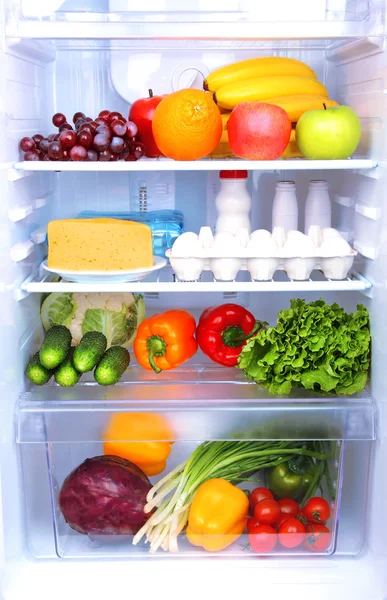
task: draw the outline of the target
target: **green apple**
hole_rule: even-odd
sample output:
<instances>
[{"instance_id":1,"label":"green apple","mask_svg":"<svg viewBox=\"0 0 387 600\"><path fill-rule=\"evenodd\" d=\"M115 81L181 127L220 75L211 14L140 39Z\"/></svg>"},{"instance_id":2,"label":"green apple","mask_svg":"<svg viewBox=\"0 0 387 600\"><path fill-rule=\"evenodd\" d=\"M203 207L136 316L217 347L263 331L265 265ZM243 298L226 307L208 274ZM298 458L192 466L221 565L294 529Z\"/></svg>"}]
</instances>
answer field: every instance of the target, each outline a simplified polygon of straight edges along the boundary
<instances>
[{"instance_id":1,"label":"green apple","mask_svg":"<svg viewBox=\"0 0 387 600\"><path fill-rule=\"evenodd\" d=\"M297 124L296 131L296 142L303 155L309 159L345 159L351 156L356 149L359 143L361 135L361 126L360 119L350 107L346 106L338 106L319 110L312 110L305 113L301 116Z\"/></svg>"}]
</instances>

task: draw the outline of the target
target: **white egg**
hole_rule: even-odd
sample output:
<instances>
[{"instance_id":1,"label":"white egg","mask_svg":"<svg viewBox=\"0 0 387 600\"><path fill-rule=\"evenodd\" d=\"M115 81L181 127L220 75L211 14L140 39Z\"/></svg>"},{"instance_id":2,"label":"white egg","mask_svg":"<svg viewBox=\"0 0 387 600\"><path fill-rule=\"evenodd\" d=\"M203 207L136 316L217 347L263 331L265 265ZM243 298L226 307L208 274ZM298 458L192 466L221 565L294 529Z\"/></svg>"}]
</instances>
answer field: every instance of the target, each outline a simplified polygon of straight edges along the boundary
<instances>
[{"instance_id":1,"label":"white egg","mask_svg":"<svg viewBox=\"0 0 387 600\"><path fill-rule=\"evenodd\" d=\"M287 238L284 246L281 251L281 255L288 257L306 257L315 255L315 247L313 243L310 238L301 232L297 231L289 231L287 234Z\"/></svg>"},{"instance_id":2,"label":"white egg","mask_svg":"<svg viewBox=\"0 0 387 600\"><path fill-rule=\"evenodd\" d=\"M264 229L258 229L251 233L250 237L250 241L251 241L260 240L258 241L265 240L271 238L271 236L270 232Z\"/></svg>"},{"instance_id":3,"label":"white egg","mask_svg":"<svg viewBox=\"0 0 387 600\"><path fill-rule=\"evenodd\" d=\"M331 238L340 238L341 236L340 232L336 229L327 227L322 229L322 236L324 241Z\"/></svg>"},{"instance_id":4,"label":"white egg","mask_svg":"<svg viewBox=\"0 0 387 600\"><path fill-rule=\"evenodd\" d=\"M321 246L318 250L318 254L323 257L340 257L347 256L351 255L352 251L350 245L341 237L333 237L325 240Z\"/></svg>"},{"instance_id":5,"label":"white egg","mask_svg":"<svg viewBox=\"0 0 387 600\"><path fill-rule=\"evenodd\" d=\"M172 256L181 257L201 256L203 254L202 245L199 239L198 235L192 232L185 232L178 237L174 243L172 247Z\"/></svg>"},{"instance_id":6,"label":"white egg","mask_svg":"<svg viewBox=\"0 0 387 600\"><path fill-rule=\"evenodd\" d=\"M274 240L270 236L265 239L251 239L247 246L247 252L249 257L275 257L277 250L277 246Z\"/></svg>"}]
</instances>

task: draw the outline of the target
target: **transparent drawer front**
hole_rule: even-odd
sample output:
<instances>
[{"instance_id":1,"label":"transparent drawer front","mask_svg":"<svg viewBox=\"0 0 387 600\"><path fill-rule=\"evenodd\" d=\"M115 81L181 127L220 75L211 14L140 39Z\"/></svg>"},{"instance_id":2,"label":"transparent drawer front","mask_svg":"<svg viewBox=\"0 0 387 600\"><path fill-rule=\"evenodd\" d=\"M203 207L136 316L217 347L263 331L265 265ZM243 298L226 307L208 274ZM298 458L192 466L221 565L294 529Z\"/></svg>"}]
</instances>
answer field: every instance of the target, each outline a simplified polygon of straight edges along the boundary
<instances>
[{"instance_id":1,"label":"transparent drawer front","mask_svg":"<svg viewBox=\"0 0 387 600\"><path fill-rule=\"evenodd\" d=\"M197 19L205 21L233 21L247 19L265 21L276 21L280 13L283 20L320 21L325 20L363 20L368 16L370 8L368 0L315 0L311 2L307 0L292 0L291 9L287 0L273 0L269 6L265 6L255 0L225 0L221 3L217 0L190 0L183 2L179 0L143 0L140 6L136 0L111 0L107 3L99 1L89 0L82 2L75 0L69 0L53 2L37 3L32 0L22 0L14 3L16 7L20 6L21 15L27 19L38 19L45 18L63 20L78 20L80 14L87 13L87 21L102 20L139 21L149 19L152 15L152 20L162 22L166 20L173 21L186 21Z\"/></svg>"},{"instance_id":2,"label":"transparent drawer front","mask_svg":"<svg viewBox=\"0 0 387 600\"><path fill-rule=\"evenodd\" d=\"M191 0L184 2L176 0L145 0L140 4L131 0L111 0L107 2L88 0L81 2L74 0L46 2L35 2L31 0L15 0L8 16L7 35L11 37L42 39L89 39L134 40L151 44L157 48L161 41L191 40L195 48L200 40L213 41L215 47L223 40L237 40L338 39L357 38L366 35L381 35L378 19L378 6L371 6L370 0L298 0L274 0L267 4L253 0Z\"/></svg>"},{"instance_id":3,"label":"transparent drawer front","mask_svg":"<svg viewBox=\"0 0 387 600\"><path fill-rule=\"evenodd\" d=\"M32 555L66 558L229 556L252 560L258 556L328 556L332 554L355 554L361 550L363 534L360 527L353 531L352 523L363 521L365 512L369 454L374 436L374 404L372 398L364 396L350 400L335 398L314 399L310 398L277 399L257 398L259 387L250 385L207 386L187 384L176 385L135 385L101 391L91 385L65 391L53 386L21 397L18 412L18 439L21 451L25 489L28 540ZM192 503L202 484L211 479L223 479L232 482L224 499L226 506L232 493L239 495L237 506L230 503L230 513L226 511L225 521L232 524L245 492L261 486L269 487L276 498L294 497L302 508L309 496L323 497L329 504L330 516L326 524L329 531L322 542L312 527L298 539L300 543L290 547L275 533L275 545L268 551L254 545L245 528L221 549L206 548L207 532L195 546L185 527L187 519L191 519ZM111 501L117 492L117 472L112 476L112 459L99 459L83 464L86 459L103 456L105 452L135 462L149 477L145 492L142 483L123 484L120 475L118 480L124 487L124 508ZM127 520L131 514L133 485L141 505L150 517L140 540L133 535L141 526L137 523L129 533ZM207 400L195 397L196 389L207 390ZM152 554L146 535L154 545L161 546ZM149 489L162 479L159 489L149 494ZM199 511L213 501L210 493ZM90 495L90 481L95 491ZM81 470L70 476L81 465ZM236 486L244 492L235 492Z\"/></svg>"}]
</instances>

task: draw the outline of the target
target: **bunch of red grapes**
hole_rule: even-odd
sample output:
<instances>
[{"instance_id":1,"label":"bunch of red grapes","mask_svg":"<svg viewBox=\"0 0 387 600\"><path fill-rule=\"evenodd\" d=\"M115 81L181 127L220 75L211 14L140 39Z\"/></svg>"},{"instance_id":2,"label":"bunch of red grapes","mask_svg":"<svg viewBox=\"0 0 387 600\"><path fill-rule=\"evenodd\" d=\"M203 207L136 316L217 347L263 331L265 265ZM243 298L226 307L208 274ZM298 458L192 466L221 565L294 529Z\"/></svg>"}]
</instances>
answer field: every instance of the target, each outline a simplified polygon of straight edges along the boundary
<instances>
[{"instance_id":1,"label":"bunch of red grapes","mask_svg":"<svg viewBox=\"0 0 387 600\"><path fill-rule=\"evenodd\" d=\"M106 161L115 161L119 160L136 161L145 154L145 146L140 141L136 124L127 120L118 112L111 112L103 109L95 120L80 112L75 113L73 117L74 127L68 123L64 114L56 113L52 119L53 125L59 129L59 133L45 137L39 134L29 137L22 138L20 142L20 148L24 155L24 161Z\"/></svg>"}]
</instances>

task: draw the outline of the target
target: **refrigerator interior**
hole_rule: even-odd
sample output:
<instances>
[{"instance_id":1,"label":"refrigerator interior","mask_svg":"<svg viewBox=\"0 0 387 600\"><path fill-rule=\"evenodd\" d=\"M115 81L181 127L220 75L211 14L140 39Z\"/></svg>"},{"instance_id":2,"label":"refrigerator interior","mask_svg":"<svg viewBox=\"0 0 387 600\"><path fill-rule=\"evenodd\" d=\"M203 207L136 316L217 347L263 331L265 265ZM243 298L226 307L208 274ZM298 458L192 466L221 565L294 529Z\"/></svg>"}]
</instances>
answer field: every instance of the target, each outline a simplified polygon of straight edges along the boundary
<instances>
[{"instance_id":1,"label":"refrigerator interior","mask_svg":"<svg viewBox=\"0 0 387 600\"><path fill-rule=\"evenodd\" d=\"M236 575L227 582L228 592L238 591L237 579L248 590L258 579L263 590L268 585L272 596L278 598L285 582L289 599L313 594L316 598L345 596L362 600L381 599L387 595L387 580L385 571L387 526L381 517L385 490L386 451L385 368L386 236L384 159L386 148L384 132L387 57L383 37L384 2L326 0L310 5L300 2L293 15L285 12L282 25L275 22L275 14L267 7L265 17L254 12L255 3L246 1L215 2L189 2L185 11L175 2L146 2L141 12L130 2L64 2L55 13L45 2L35 4L26 0L5 4L2 27L5 41L0 54L0 121L4 136L0 149L1 164L0 185L2 201L0 211L1 374L2 400L0 407L0 590L6 600L20 600L33 592L41 598L69 596L73 581L81 579L76 594L118 594L134 571L140 578L153 577L165 585L179 568L178 588L192 567L211 573L215 581L226 568ZM369 170L289 170L250 171L248 184L253 199L251 228L271 228L271 207L276 180L295 180L300 214L299 229L303 229L302 213L310 179L327 179L333 203L333 225L345 231L360 252L354 269L372 283L372 289L361 291L296 291L290 286L280 293L250 291L164 292L156 285L144 295L148 313L183 306L197 317L206 306L231 301L247 306L257 318L274 323L279 309L287 307L292 296L336 302L352 311L361 302L370 310L373 340L372 378L365 397L374 397L377 406L376 439L370 442L374 433L346 442L342 484L341 515L336 551L331 557L274 557L268 560L247 560L233 555L209 560L200 556L189 566L185 560L146 560L116 554L111 560L76 560L69 551L63 561L54 542L52 523L43 522L51 508L47 476L47 460L56 460L64 471L101 448L94 432L87 441L53 439L43 443L16 444L34 430L33 413L26 409L26 430L16 410L19 397L28 390L22 373L42 334L39 315L42 294L27 292L23 283L34 275L46 252L44 231L49 219L73 217L85 210L116 211L137 210L139 186L146 184L151 209L175 208L183 212L185 230L197 232L202 225L215 225L216 213L214 201L219 184L217 171L191 171L178 164L175 170L112 172L31 172L14 169L13 164L19 161L18 141L23 135L52 131L51 116L59 110L70 118L79 109L93 116L105 108L127 112L130 103L151 87L163 94L187 86L202 87L202 75L223 64L250 57L272 55L296 57L310 65L328 88L330 97L353 108L361 118L363 131L357 156L373 159L379 165ZM217 383L218 371L209 369L199 354L183 369L169 375L195 395L194 382L203 377L201 393L206 396L206 376ZM145 379L135 365L120 390L132 400L155 392L152 381L137 393L134 378ZM276 25L274 39L253 39L245 29L250 22L270 33ZM194 13L202 20L203 39L193 39ZM88 423L87 409L67 417L70 423ZM22 485L28 479L34 503L32 507ZM191 444L201 437L193 424L188 438ZM74 389L85 399L92 388L80 385ZM45 400L58 389L48 385ZM57 428L65 436L70 427ZM128 39L128 21L134 38ZM204 36L209 26L213 35ZM163 388L169 394L168 380Z\"/></svg>"}]
</instances>

